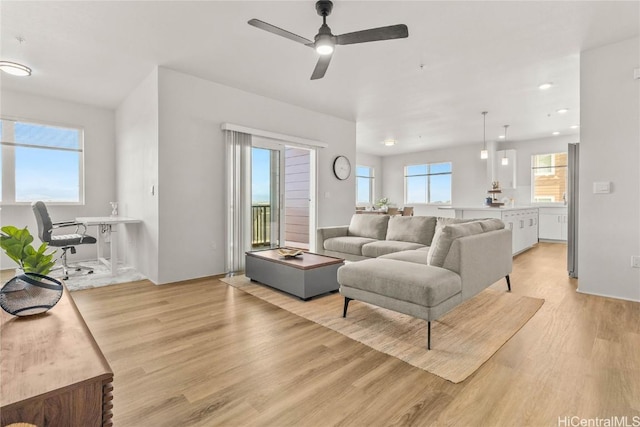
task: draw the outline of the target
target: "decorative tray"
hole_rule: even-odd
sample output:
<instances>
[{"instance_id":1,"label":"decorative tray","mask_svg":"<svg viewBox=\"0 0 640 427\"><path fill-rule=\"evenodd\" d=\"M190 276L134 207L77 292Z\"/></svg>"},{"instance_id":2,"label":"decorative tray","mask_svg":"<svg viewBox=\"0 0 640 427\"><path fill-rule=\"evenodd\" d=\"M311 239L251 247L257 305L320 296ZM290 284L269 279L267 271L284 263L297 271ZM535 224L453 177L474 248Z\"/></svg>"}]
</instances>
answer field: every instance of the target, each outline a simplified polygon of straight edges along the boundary
<instances>
[{"instance_id":1,"label":"decorative tray","mask_svg":"<svg viewBox=\"0 0 640 427\"><path fill-rule=\"evenodd\" d=\"M285 258L293 258L299 256L303 254L302 250L291 249L281 248L277 250L278 254L284 257Z\"/></svg>"}]
</instances>

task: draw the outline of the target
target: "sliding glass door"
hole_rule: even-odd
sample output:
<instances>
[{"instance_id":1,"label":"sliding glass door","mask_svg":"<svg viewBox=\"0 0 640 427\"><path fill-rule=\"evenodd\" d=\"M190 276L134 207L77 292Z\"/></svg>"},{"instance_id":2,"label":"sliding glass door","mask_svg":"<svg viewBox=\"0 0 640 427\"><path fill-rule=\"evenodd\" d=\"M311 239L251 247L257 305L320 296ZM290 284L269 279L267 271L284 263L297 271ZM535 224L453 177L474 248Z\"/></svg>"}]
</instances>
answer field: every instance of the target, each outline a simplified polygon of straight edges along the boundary
<instances>
[{"instance_id":1,"label":"sliding glass door","mask_svg":"<svg viewBox=\"0 0 640 427\"><path fill-rule=\"evenodd\" d=\"M315 230L315 211L314 207L315 191L315 151L309 149L289 146L282 142L257 137L252 140L252 245L253 249L272 247L293 247L303 249L311 249L313 237L311 230Z\"/></svg>"},{"instance_id":2,"label":"sliding glass door","mask_svg":"<svg viewBox=\"0 0 640 427\"><path fill-rule=\"evenodd\" d=\"M281 236L280 216L281 211L280 182L280 176L282 156L279 148L268 148L254 144L252 151L252 184L251 188L252 212L252 248L256 249L280 246Z\"/></svg>"}]
</instances>

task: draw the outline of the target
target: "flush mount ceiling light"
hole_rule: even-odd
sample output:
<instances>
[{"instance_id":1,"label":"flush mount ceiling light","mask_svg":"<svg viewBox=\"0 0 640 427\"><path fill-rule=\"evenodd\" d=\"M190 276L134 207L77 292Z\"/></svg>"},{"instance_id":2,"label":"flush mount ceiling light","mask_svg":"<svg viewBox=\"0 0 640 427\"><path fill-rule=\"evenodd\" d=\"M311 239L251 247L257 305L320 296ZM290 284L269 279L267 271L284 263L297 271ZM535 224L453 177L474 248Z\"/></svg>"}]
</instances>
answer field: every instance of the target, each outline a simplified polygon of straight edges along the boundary
<instances>
[{"instance_id":1,"label":"flush mount ceiling light","mask_svg":"<svg viewBox=\"0 0 640 427\"><path fill-rule=\"evenodd\" d=\"M568 112L570 110L567 108L562 108L555 111L559 114L563 114Z\"/></svg>"},{"instance_id":2,"label":"flush mount ceiling light","mask_svg":"<svg viewBox=\"0 0 640 427\"><path fill-rule=\"evenodd\" d=\"M396 145L397 141L393 139L386 139L388 140L384 140L383 143L386 146L392 146Z\"/></svg>"},{"instance_id":3,"label":"flush mount ceiling light","mask_svg":"<svg viewBox=\"0 0 640 427\"><path fill-rule=\"evenodd\" d=\"M505 166L509 164L509 160L507 157L507 153L505 148L503 158L501 159L501 163L504 167ZM503 138L505 141L506 143L507 135L507 130L509 126L510 125L504 125L504 134Z\"/></svg>"},{"instance_id":4,"label":"flush mount ceiling light","mask_svg":"<svg viewBox=\"0 0 640 427\"><path fill-rule=\"evenodd\" d=\"M569 128L573 129L577 129L581 126L577 125L573 125Z\"/></svg>"},{"instance_id":5,"label":"flush mount ceiling light","mask_svg":"<svg viewBox=\"0 0 640 427\"><path fill-rule=\"evenodd\" d=\"M551 135L556 136L560 134L560 132L556 131L555 131L551 133L553 134Z\"/></svg>"},{"instance_id":6,"label":"flush mount ceiling light","mask_svg":"<svg viewBox=\"0 0 640 427\"><path fill-rule=\"evenodd\" d=\"M8 74L16 76L30 76L32 72L31 68L21 64L15 62L7 61L0 61L0 70Z\"/></svg>"},{"instance_id":7,"label":"flush mount ceiling light","mask_svg":"<svg viewBox=\"0 0 640 427\"><path fill-rule=\"evenodd\" d=\"M548 82L546 83L541 84L537 87L541 90L546 90L550 89L553 85L553 83L552 82Z\"/></svg>"},{"instance_id":8,"label":"flush mount ceiling light","mask_svg":"<svg viewBox=\"0 0 640 427\"><path fill-rule=\"evenodd\" d=\"M480 157L482 159L488 159L488 151L486 147L486 115L489 112L485 111L481 113L483 116L483 149L481 150Z\"/></svg>"},{"instance_id":9,"label":"flush mount ceiling light","mask_svg":"<svg viewBox=\"0 0 640 427\"><path fill-rule=\"evenodd\" d=\"M30 76L32 72L31 68L19 63L11 61L4 61L0 60L0 70L6 73L11 75L24 77L25 76ZM15 37L20 46L26 40L20 36Z\"/></svg>"}]
</instances>

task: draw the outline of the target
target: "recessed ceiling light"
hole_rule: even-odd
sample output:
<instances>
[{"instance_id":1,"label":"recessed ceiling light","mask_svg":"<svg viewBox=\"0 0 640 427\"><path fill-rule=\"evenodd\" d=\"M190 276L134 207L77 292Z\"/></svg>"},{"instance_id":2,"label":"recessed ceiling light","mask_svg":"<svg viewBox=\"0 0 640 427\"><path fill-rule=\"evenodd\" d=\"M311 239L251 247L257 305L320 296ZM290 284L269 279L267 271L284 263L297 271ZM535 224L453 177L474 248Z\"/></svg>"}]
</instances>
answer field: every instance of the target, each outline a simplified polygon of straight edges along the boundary
<instances>
[{"instance_id":1,"label":"recessed ceiling light","mask_svg":"<svg viewBox=\"0 0 640 427\"><path fill-rule=\"evenodd\" d=\"M498 136L499 139L503 139L506 137L503 135Z\"/></svg>"},{"instance_id":2,"label":"recessed ceiling light","mask_svg":"<svg viewBox=\"0 0 640 427\"><path fill-rule=\"evenodd\" d=\"M30 76L32 72L30 68L24 65L18 63L7 61L0 61L0 70L6 73L16 76Z\"/></svg>"},{"instance_id":3,"label":"recessed ceiling light","mask_svg":"<svg viewBox=\"0 0 640 427\"><path fill-rule=\"evenodd\" d=\"M540 90L545 90L550 89L553 85L553 83L552 82L548 82L546 83L540 84L539 87Z\"/></svg>"},{"instance_id":4,"label":"recessed ceiling light","mask_svg":"<svg viewBox=\"0 0 640 427\"><path fill-rule=\"evenodd\" d=\"M384 140L383 143L386 146L394 146L397 142L396 140L392 139L386 139L388 140Z\"/></svg>"},{"instance_id":5,"label":"recessed ceiling light","mask_svg":"<svg viewBox=\"0 0 640 427\"><path fill-rule=\"evenodd\" d=\"M569 128L573 129L577 129L581 126L577 125L573 125Z\"/></svg>"},{"instance_id":6,"label":"recessed ceiling light","mask_svg":"<svg viewBox=\"0 0 640 427\"><path fill-rule=\"evenodd\" d=\"M556 131L551 133L553 134L552 135L556 136L560 134L560 132Z\"/></svg>"},{"instance_id":7,"label":"recessed ceiling light","mask_svg":"<svg viewBox=\"0 0 640 427\"><path fill-rule=\"evenodd\" d=\"M570 110L567 108L562 108L557 110L557 113L562 114L566 113Z\"/></svg>"}]
</instances>

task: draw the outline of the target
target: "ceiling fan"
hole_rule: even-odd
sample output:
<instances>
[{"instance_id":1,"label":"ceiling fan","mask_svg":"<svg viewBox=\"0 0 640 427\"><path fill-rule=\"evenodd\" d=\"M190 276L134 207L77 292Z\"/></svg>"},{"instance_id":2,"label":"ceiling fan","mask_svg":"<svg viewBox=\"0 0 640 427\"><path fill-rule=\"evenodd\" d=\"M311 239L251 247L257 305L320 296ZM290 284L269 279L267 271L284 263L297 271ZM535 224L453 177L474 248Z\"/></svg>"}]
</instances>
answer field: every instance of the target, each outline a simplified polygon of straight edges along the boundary
<instances>
[{"instance_id":1,"label":"ceiling fan","mask_svg":"<svg viewBox=\"0 0 640 427\"><path fill-rule=\"evenodd\" d=\"M313 41L257 19L248 20L248 24L305 45L315 49L320 56L310 80L320 79L324 76L331 60L334 49L336 45L345 45L409 37L407 25L402 24L376 28L339 35L333 35L330 28L326 23L326 19L331 13L333 6L332 1L326 0L321 0L316 3L315 7L317 12L323 19L323 23Z\"/></svg>"}]
</instances>

